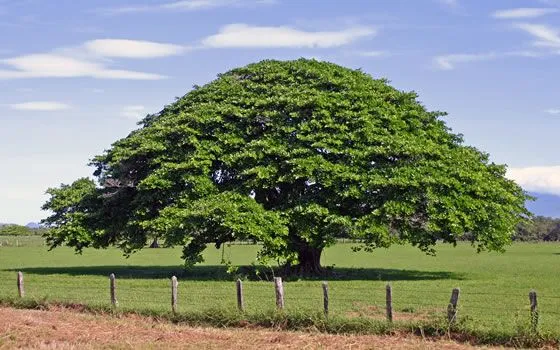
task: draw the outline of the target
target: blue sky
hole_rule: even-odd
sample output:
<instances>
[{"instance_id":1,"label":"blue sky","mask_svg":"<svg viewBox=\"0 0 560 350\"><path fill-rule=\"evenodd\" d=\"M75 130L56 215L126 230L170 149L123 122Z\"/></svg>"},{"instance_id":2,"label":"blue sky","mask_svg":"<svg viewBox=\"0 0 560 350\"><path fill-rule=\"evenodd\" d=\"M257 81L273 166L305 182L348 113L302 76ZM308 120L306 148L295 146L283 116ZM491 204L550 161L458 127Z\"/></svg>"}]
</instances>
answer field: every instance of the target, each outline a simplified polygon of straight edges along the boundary
<instances>
[{"instance_id":1,"label":"blue sky","mask_svg":"<svg viewBox=\"0 0 560 350\"><path fill-rule=\"evenodd\" d=\"M285 59L312 57L363 70L375 77L386 77L399 89L417 91L421 101L430 109L448 111L445 119L455 132L464 134L466 143L490 153L493 161L510 165L509 175L528 190L560 195L560 88L560 0L307 0L172 0L148 1L0 0L0 183L0 222L26 223L46 216L40 209L46 188L73 181L78 177L91 175L92 169L86 166L88 160L134 129L140 118L161 108L189 91L194 84L202 85L228 69L268 58Z\"/></svg>"}]
</instances>

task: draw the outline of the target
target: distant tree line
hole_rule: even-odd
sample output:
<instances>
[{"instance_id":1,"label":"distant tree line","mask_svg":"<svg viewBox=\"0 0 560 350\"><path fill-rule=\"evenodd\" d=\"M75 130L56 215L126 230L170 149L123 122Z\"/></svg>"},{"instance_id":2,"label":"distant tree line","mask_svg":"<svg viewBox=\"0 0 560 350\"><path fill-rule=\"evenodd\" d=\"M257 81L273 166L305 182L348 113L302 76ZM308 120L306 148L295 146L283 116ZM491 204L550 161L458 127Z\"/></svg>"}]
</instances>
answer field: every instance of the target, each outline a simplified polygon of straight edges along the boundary
<instances>
[{"instance_id":1,"label":"distant tree line","mask_svg":"<svg viewBox=\"0 0 560 350\"><path fill-rule=\"evenodd\" d=\"M541 216L535 216L531 222L518 224L513 240L518 241L560 241L560 218L553 218Z\"/></svg>"},{"instance_id":2,"label":"distant tree line","mask_svg":"<svg viewBox=\"0 0 560 350\"><path fill-rule=\"evenodd\" d=\"M554 218L542 216L536 216L527 222L518 224L513 235L512 240L517 242L542 241L560 241L560 218ZM472 240L470 232L463 235L462 240L467 241Z\"/></svg>"},{"instance_id":3,"label":"distant tree line","mask_svg":"<svg viewBox=\"0 0 560 350\"><path fill-rule=\"evenodd\" d=\"M13 224L7 224L5 225L0 225L0 236L25 236L38 235L42 235L47 232L47 228L32 228L25 226Z\"/></svg>"}]
</instances>

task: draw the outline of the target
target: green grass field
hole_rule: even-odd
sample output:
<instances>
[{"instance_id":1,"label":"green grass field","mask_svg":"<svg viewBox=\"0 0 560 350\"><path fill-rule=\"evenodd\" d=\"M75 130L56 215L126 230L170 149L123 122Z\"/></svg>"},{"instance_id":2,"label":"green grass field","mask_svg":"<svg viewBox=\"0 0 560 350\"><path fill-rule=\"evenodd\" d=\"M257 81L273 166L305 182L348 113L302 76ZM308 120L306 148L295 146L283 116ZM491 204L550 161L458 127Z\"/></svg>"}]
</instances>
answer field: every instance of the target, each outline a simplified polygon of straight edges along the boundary
<instances>
[{"instance_id":1,"label":"green grass field","mask_svg":"<svg viewBox=\"0 0 560 350\"><path fill-rule=\"evenodd\" d=\"M510 246L505 254L495 253L477 253L469 244L460 244L456 247L439 245L437 257L427 256L410 246L398 246L369 253L351 251L352 244L346 242L327 249L322 260L323 266L334 266L334 273L329 282L331 316L384 318L385 284L389 281L393 288L393 302L396 321L423 319L433 314L444 315L453 287L461 287L459 317L468 329L485 333L515 334L530 323L528 291L535 289L539 297L540 331L560 338L560 245L519 243ZM210 247L205 253L206 262L184 272L179 249L145 249L126 260L117 249L87 250L81 255L75 255L71 249L61 247L48 253L39 236L15 246L0 236L0 299L17 296L16 271L24 271L26 298L76 302L97 306L109 304L108 275L115 272L117 280L119 308L157 312L170 311L170 276L179 276L179 311L187 313L219 308L235 311L236 306L234 276L228 275L221 263L222 251ZM322 308L321 280L290 280L285 283L286 312L320 312ZM273 283L265 280L273 276L271 270L263 269L262 280L248 280L243 283L247 312L260 312L275 309ZM250 265L258 248L250 245L233 245L224 250L225 257L237 265Z\"/></svg>"}]
</instances>

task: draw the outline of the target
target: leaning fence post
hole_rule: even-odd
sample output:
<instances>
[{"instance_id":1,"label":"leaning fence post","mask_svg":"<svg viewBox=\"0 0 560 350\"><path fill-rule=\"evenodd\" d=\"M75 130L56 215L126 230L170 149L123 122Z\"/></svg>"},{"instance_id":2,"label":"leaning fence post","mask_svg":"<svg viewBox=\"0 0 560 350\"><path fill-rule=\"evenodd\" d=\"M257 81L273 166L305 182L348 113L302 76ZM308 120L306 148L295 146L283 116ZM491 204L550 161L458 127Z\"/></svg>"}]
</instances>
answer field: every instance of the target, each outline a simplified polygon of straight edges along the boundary
<instances>
[{"instance_id":1,"label":"leaning fence post","mask_svg":"<svg viewBox=\"0 0 560 350\"><path fill-rule=\"evenodd\" d=\"M276 304L278 309L280 310L284 309L284 292L283 288L282 279L281 277L276 277L274 278L276 297Z\"/></svg>"},{"instance_id":2,"label":"leaning fence post","mask_svg":"<svg viewBox=\"0 0 560 350\"><path fill-rule=\"evenodd\" d=\"M244 310L243 288L242 282L239 278L236 283L236 288L237 302L239 311L243 312Z\"/></svg>"},{"instance_id":3,"label":"leaning fence post","mask_svg":"<svg viewBox=\"0 0 560 350\"><path fill-rule=\"evenodd\" d=\"M392 297L392 288L390 284L386 284L386 313L387 321L392 322L393 320L393 316Z\"/></svg>"},{"instance_id":4,"label":"leaning fence post","mask_svg":"<svg viewBox=\"0 0 560 350\"><path fill-rule=\"evenodd\" d=\"M325 317L328 317L329 309L329 302L328 287L328 283L327 281L323 281L322 283L323 295L323 301L324 311Z\"/></svg>"},{"instance_id":5,"label":"leaning fence post","mask_svg":"<svg viewBox=\"0 0 560 350\"><path fill-rule=\"evenodd\" d=\"M118 306L118 302L116 298L116 284L115 277L114 273L111 273L109 277L110 281L110 293L111 303L113 307L117 307Z\"/></svg>"},{"instance_id":6,"label":"leaning fence post","mask_svg":"<svg viewBox=\"0 0 560 350\"><path fill-rule=\"evenodd\" d=\"M460 289L455 287L452 291L450 302L448 306L448 320L450 324L454 323L456 321L457 313L457 306L459 298Z\"/></svg>"},{"instance_id":7,"label":"leaning fence post","mask_svg":"<svg viewBox=\"0 0 560 350\"><path fill-rule=\"evenodd\" d=\"M531 324L533 332L536 332L537 330L539 318L538 309L537 299L537 295L536 291L532 290L529 294L531 313Z\"/></svg>"},{"instance_id":8,"label":"leaning fence post","mask_svg":"<svg viewBox=\"0 0 560 350\"><path fill-rule=\"evenodd\" d=\"M176 276L172 276L171 281L171 303L173 315L177 313L177 301L178 283L177 278Z\"/></svg>"},{"instance_id":9,"label":"leaning fence post","mask_svg":"<svg viewBox=\"0 0 560 350\"><path fill-rule=\"evenodd\" d=\"M21 271L17 273L17 283L18 293L20 298L23 298L25 294L24 289L24 285L23 274Z\"/></svg>"}]
</instances>

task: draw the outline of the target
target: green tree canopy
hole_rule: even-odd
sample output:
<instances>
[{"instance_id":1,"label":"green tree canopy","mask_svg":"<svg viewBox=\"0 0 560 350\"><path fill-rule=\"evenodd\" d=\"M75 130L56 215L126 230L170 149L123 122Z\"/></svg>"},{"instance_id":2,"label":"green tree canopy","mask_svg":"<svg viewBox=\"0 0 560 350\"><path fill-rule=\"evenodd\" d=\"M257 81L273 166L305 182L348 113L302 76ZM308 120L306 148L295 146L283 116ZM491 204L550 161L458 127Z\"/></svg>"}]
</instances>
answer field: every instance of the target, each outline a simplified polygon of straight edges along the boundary
<instances>
[{"instance_id":1,"label":"green tree canopy","mask_svg":"<svg viewBox=\"0 0 560 350\"><path fill-rule=\"evenodd\" d=\"M261 257L277 259L302 272L319 272L321 251L341 235L361 239L366 250L407 242L431 254L437 240L454 243L467 232L478 249L501 250L510 240L516 226L528 213L524 205L526 195L518 185L505 178L505 166L491 163L486 154L463 144L461 136L453 133L440 118L445 113L426 110L415 93L398 91L382 79L374 79L363 72L316 60L299 59L294 61L264 61L229 71L205 86L197 87L157 114L147 116L135 130L92 161L95 179L80 179L72 184L49 189L50 198L43 207L54 213L43 221L49 226L48 241L52 247L65 244L76 248L118 246L127 253L143 248L150 238L159 237L169 245L182 245L186 263L201 262L201 253L208 243L221 244L238 239L251 239L262 243Z\"/></svg>"}]
</instances>

